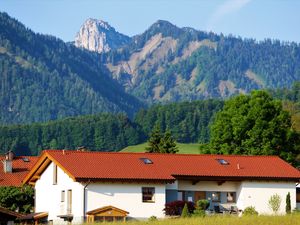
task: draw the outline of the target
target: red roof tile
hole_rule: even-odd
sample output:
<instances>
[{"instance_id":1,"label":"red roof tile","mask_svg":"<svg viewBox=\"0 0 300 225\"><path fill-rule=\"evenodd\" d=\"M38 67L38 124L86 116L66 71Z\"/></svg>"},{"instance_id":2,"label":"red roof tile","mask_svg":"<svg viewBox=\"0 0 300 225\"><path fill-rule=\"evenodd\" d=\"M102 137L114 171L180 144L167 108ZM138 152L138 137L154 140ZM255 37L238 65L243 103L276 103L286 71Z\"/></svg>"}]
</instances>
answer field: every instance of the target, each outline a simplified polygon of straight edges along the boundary
<instances>
[{"instance_id":1,"label":"red roof tile","mask_svg":"<svg viewBox=\"0 0 300 225\"><path fill-rule=\"evenodd\" d=\"M300 180L300 172L277 156L247 156L225 155L199 155L177 154L130 153L116 153L94 152L67 151L57 150L47 150L42 153L51 159L56 161L70 175L75 179L131 179L162 180L169 181L174 180L176 176L214 177L261 179L283 179ZM144 164L140 158L149 158L154 164ZM221 165L217 159L225 159L229 164L227 165Z\"/></svg>"},{"instance_id":2,"label":"red roof tile","mask_svg":"<svg viewBox=\"0 0 300 225\"><path fill-rule=\"evenodd\" d=\"M23 180L33 166L37 161L39 157L27 156L19 156L14 158L12 163L13 171L12 173L5 173L2 161L6 158L4 156L0 156L0 186L21 186ZM24 163L23 158L28 158L30 162L25 162Z\"/></svg>"}]
</instances>

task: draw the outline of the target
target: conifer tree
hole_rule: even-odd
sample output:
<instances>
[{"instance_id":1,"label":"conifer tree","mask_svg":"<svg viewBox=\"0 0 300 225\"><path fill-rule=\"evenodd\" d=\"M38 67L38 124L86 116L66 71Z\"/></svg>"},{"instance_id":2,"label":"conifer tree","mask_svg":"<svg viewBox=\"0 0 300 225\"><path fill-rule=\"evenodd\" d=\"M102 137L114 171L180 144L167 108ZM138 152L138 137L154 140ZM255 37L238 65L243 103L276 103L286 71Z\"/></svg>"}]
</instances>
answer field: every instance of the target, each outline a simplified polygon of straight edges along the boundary
<instances>
[{"instance_id":1,"label":"conifer tree","mask_svg":"<svg viewBox=\"0 0 300 225\"><path fill-rule=\"evenodd\" d=\"M148 141L148 146L146 148L146 152L151 153L159 153L161 148L161 144L162 136L160 128L158 124L156 124L153 130L150 135L150 137Z\"/></svg>"}]
</instances>

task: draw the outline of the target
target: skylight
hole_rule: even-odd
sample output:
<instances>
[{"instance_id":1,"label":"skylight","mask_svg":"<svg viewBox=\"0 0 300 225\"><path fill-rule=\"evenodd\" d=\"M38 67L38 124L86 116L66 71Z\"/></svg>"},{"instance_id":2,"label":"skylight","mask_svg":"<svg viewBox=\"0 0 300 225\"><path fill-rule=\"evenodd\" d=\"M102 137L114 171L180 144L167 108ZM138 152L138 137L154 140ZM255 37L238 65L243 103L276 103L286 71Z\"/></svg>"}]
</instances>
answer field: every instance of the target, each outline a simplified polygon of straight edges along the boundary
<instances>
[{"instance_id":1,"label":"skylight","mask_svg":"<svg viewBox=\"0 0 300 225\"><path fill-rule=\"evenodd\" d=\"M222 165L229 165L229 162L223 159L217 159L218 162Z\"/></svg>"},{"instance_id":2,"label":"skylight","mask_svg":"<svg viewBox=\"0 0 300 225\"><path fill-rule=\"evenodd\" d=\"M148 158L140 158L141 161L145 164L153 164L152 160Z\"/></svg>"},{"instance_id":3,"label":"skylight","mask_svg":"<svg viewBox=\"0 0 300 225\"><path fill-rule=\"evenodd\" d=\"M25 157L21 159L25 162L30 162L30 160L26 157Z\"/></svg>"}]
</instances>

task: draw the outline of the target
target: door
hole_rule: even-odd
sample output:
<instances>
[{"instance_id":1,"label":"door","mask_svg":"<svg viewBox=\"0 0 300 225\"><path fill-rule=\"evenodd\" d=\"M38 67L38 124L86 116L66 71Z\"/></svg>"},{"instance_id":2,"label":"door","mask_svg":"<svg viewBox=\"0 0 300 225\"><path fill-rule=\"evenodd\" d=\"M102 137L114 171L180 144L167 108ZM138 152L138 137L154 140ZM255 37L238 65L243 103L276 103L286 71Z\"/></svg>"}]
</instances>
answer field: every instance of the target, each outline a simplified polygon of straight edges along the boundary
<instances>
[{"instance_id":1,"label":"door","mask_svg":"<svg viewBox=\"0 0 300 225\"><path fill-rule=\"evenodd\" d=\"M195 203L199 200L206 199L206 192L204 191L196 191L195 194Z\"/></svg>"},{"instance_id":2,"label":"door","mask_svg":"<svg viewBox=\"0 0 300 225\"><path fill-rule=\"evenodd\" d=\"M67 214L72 214L72 190L68 190L67 195Z\"/></svg>"}]
</instances>

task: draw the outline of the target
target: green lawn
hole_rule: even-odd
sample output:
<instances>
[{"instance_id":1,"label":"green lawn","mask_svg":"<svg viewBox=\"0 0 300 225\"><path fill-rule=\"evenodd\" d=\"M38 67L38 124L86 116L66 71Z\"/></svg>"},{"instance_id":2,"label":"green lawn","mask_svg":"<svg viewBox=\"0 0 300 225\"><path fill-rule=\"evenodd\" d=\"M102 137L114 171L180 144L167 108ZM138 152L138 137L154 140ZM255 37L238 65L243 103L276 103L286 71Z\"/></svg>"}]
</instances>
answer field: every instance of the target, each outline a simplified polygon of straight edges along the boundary
<instances>
[{"instance_id":1,"label":"green lawn","mask_svg":"<svg viewBox=\"0 0 300 225\"><path fill-rule=\"evenodd\" d=\"M179 151L178 153L185 154L199 154L199 148L201 144L193 143L185 144L187 143L177 143L177 144ZM145 152L145 148L147 145L147 143L142 143L142 144L131 146L129 146L121 150L121 152Z\"/></svg>"},{"instance_id":2,"label":"green lawn","mask_svg":"<svg viewBox=\"0 0 300 225\"><path fill-rule=\"evenodd\" d=\"M182 219L183 218L177 219L167 219L156 221L151 222L147 221L142 222L142 221L138 222L138 221L134 222L132 221L124 223L125 222L113 223L101 223L106 225L109 224L114 224L137 225L300 225L300 214L291 214L293 215L281 216L244 216L240 217L236 216L211 216L201 217Z\"/></svg>"}]
</instances>

